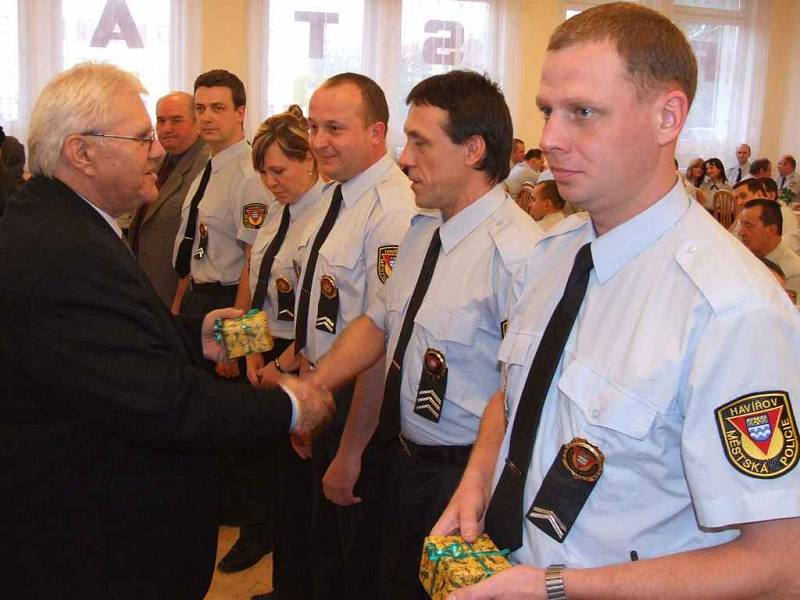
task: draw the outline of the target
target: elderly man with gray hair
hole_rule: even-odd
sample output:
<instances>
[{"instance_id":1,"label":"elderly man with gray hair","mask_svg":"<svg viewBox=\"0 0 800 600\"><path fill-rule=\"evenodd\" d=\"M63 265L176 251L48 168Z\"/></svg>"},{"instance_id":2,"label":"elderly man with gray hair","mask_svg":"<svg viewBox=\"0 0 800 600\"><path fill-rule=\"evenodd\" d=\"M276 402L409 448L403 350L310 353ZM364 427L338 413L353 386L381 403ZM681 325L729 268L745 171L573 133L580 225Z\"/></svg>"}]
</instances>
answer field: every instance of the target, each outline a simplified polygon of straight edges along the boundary
<instances>
[{"instance_id":1,"label":"elderly man with gray hair","mask_svg":"<svg viewBox=\"0 0 800 600\"><path fill-rule=\"evenodd\" d=\"M217 381L200 366L201 357L221 361L226 351L214 338L214 319L241 314L231 308L212 312L203 320L173 319L122 241L116 216L157 200L156 165L163 154L141 98L145 90L134 76L111 65L85 63L60 74L45 87L34 108L29 134L32 180L8 205L0 226L0 304L0 487L8 491L0 502L0 529L9 552L0 565L0 580L10 598L203 598L212 575L217 535L215 450L291 431L307 434L331 414L332 401L326 393L310 392L287 377L279 381L284 390L254 390L248 385Z\"/></svg>"}]
</instances>

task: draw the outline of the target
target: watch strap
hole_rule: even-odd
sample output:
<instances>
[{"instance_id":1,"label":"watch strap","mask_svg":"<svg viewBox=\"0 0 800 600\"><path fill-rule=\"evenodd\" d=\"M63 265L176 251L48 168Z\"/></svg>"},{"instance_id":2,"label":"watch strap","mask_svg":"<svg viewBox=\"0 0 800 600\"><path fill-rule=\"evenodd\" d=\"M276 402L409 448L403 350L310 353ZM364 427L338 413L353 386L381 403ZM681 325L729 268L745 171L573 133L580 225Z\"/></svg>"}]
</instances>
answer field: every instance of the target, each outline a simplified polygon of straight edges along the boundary
<instances>
[{"instance_id":1,"label":"watch strap","mask_svg":"<svg viewBox=\"0 0 800 600\"><path fill-rule=\"evenodd\" d=\"M545 581L547 600L567 600L567 597L564 585L563 573L566 569L565 564L555 564L548 566L545 570Z\"/></svg>"}]
</instances>

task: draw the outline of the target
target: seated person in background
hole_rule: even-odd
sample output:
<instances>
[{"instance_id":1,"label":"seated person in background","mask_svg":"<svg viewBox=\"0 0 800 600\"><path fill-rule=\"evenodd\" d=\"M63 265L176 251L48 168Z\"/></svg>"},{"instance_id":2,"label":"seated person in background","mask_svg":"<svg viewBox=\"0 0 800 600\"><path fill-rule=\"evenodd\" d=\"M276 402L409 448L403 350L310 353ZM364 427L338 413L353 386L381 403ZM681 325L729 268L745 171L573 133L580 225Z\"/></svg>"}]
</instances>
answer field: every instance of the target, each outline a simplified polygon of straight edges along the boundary
<instances>
[{"instance_id":1,"label":"seated person in background","mask_svg":"<svg viewBox=\"0 0 800 600\"><path fill-rule=\"evenodd\" d=\"M524 156L524 160L514 165L505 181L509 194L516 199L520 192L523 183L528 182L536 184L544 168L545 162L542 152L539 148L531 148Z\"/></svg>"},{"instance_id":2,"label":"seated person in background","mask_svg":"<svg viewBox=\"0 0 800 600\"><path fill-rule=\"evenodd\" d=\"M770 177L760 177L756 179L763 185L764 191L764 197L768 199L777 201L780 206L783 219L783 235L785 236L798 230L798 222L797 217L791 208L786 204L778 200L779 191L778 190L778 185L775 180Z\"/></svg>"},{"instance_id":3,"label":"seated person in background","mask_svg":"<svg viewBox=\"0 0 800 600\"><path fill-rule=\"evenodd\" d=\"M555 180L549 180L536 185L533 195L533 200L530 205L529 213L540 226L543 231L547 231L565 218L563 211L565 203L564 199L560 196Z\"/></svg>"},{"instance_id":4,"label":"seated person in background","mask_svg":"<svg viewBox=\"0 0 800 600\"><path fill-rule=\"evenodd\" d=\"M779 190L779 198L787 205L795 204L800 202L800 175L796 170L796 159L791 155L784 155L779 160L777 164L778 173L777 182Z\"/></svg>"},{"instance_id":5,"label":"seated person in background","mask_svg":"<svg viewBox=\"0 0 800 600\"><path fill-rule=\"evenodd\" d=\"M710 158L704 162L705 179L702 183L699 189L703 192L705 199L704 206L709 210L713 209L713 198L716 192L720 190L732 191L732 187L728 184L723 164L719 158Z\"/></svg>"},{"instance_id":6,"label":"seated person in background","mask_svg":"<svg viewBox=\"0 0 800 600\"><path fill-rule=\"evenodd\" d=\"M751 163L749 174L750 177L759 178L766 177L771 179L771 161L767 158L759 158Z\"/></svg>"},{"instance_id":7,"label":"seated person in background","mask_svg":"<svg viewBox=\"0 0 800 600\"><path fill-rule=\"evenodd\" d=\"M695 189L694 198L703 205L705 206L705 193L701 189L705 179L705 163L703 159L698 157L691 160L685 171L685 181L689 182Z\"/></svg>"},{"instance_id":8,"label":"seated person in background","mask_svg":"<svg viewBox=\"0 0 800 600\"><path fill-rule=\"evenodd\" d=\"M775 278L776 280L787 293L793 304L796 304L797 300L797 293L793 290L789 290L785 288L785 274L779 265L770 260L765 258L761 258L762 263L768 268Z\"/></svg>"},{"instance_id":9,"label":"seated person in background","mask_svg":"<svg viewBox=\"0 0 800 600\"><path fill-rule=\"evenodd\" d=\"M750 145L744 143L737 146L736 154L737 164L727 170L726 175L730 183L733 184L738 183L748 175L750 164L749 160L751 153Z\"/></svg>"},{"instance_id":10,"label":"seated person in background","mask_svg":"<svg viewBox=\"0 0 800 600\"><path fill-rule=\"evenodd\" d=\"M739 236L744 245L760 258L767 258L780 266L785 275L785 288L795 292L795 298L800 287L800 257L781 240L783 221L780 208L776 201L758 198L747 202L740 216L741 227Z\"/></svg>"}]
</instances>

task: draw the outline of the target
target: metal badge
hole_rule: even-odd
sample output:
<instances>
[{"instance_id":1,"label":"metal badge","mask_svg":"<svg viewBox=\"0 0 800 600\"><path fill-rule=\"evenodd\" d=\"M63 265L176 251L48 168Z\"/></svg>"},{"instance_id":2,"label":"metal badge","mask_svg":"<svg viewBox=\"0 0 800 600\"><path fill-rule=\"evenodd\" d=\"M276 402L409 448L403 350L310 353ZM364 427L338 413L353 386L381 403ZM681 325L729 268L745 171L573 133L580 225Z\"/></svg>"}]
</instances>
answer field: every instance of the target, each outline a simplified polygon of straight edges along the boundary
<instances>
[{"instance_id":1,"label":"metal badge","mask_svg":"<svg viewBox=\"0 0 800 600\"><path fill-rule=\"evenodd\" d=\"M592 482L596 481L601 475L603 471L604 456L600 449L583 438L575 438L563 447L562 454L562 461L564 465L573 477L580 480Z\"/></svg>"},{"instance_id":2,"label":"metal badge","mask_svg":"<svg viewBox=\"0 0 800 600\"><path fill-rule=\"evenodd\" d=\"M320 291L326 298L331 299L335 298L337 295L337 289L334 277L329 275L323 275L320 280Z\"/></svg>"},{"instance_id":3,"label":"metal badge","mask_svg":"<svg viewBox=\"0 0 800 600\"><path fill-rule=\"evenodd\" d=\"M444 355L440 351L429 348L425 353L423 360L424 367L427 373L435 378L439 379L445 375L447 368Z\"/></svg>"},{"instance_id":4,"label":"metal badge","mask_svg":"<svg viewBox=\"0 0 800 600\"><path fill-rule=\"evenodd\" d=\"M197 260L201 260L205 257L208 245L208 229L205 223L201 222L198 227L199 234L200 238L198 243L198 247L193 256L193 258Z\"/></svg>"},{"instance_id":5,"label":"metal badge","mask_svg":"<svg viewBox=\"0 0 800 600\"><path fill-rule=\"evenodd\" d=\"M276 286L279 293L285 294L291 292L293 288L292 283L287 279L283 277L279 277L276 281Z\"/></svg>"}]
</instances>

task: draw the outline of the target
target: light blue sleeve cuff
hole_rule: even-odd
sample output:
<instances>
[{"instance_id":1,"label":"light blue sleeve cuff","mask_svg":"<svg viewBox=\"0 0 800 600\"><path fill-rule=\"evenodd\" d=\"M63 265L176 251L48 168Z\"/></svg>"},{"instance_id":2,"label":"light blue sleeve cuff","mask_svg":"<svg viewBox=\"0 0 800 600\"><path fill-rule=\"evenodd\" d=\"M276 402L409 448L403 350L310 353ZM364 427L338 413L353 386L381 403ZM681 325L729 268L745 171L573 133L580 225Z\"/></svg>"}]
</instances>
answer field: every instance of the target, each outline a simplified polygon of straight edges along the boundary
<instances>
[{"instance_id":1,"label":"light blue sleeve cuff","mask_svg":"<svg viewBox=\"0 0 800 600\"><path fill-rule=\"evenodd\" d=\"M281 384L281 389L288 395L290 400L292 404L292 415L290 424L289 433L294 433L297 422L299 417L300 407L299 403L296 397L292 391L288 388L282 385Z\"/></svg>"}]
</instances>

